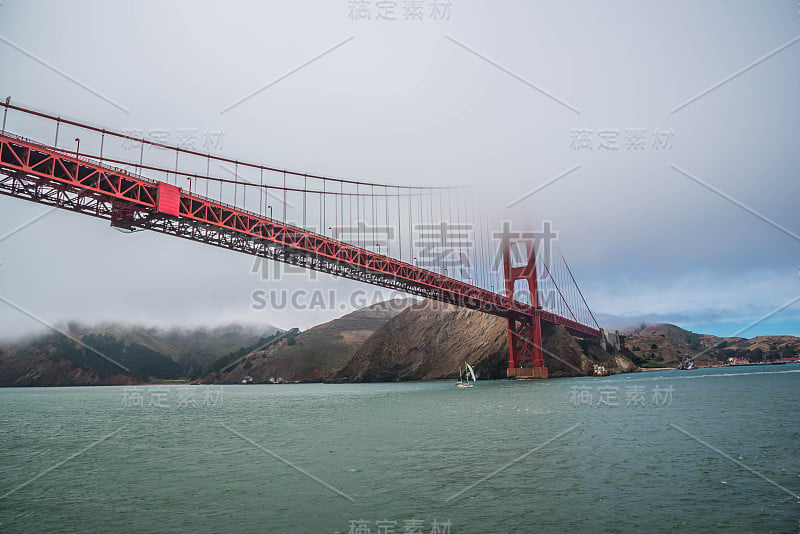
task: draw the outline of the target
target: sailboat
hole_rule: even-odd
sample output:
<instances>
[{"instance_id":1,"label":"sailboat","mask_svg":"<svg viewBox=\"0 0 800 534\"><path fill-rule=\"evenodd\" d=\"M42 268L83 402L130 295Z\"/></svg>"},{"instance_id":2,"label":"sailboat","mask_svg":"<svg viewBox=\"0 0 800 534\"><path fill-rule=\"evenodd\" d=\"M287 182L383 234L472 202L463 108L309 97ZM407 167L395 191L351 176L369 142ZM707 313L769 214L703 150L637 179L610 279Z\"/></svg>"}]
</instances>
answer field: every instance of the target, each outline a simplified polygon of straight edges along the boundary
<instances>
[{"instance_id":1,"label":"sailboat","mask_svg":"<svg viewBox=\"0 0 800 534\"><path fill-rule=\"evenodd\" d=\"M462 388L469 388L474 387L476 380L476 376L473 367L471 366L465 361L465 368L463 373L459 366L459 379L455 387ZM464 375L466 375L466 379L464 381Z\"/></svg>"}]
</instances>

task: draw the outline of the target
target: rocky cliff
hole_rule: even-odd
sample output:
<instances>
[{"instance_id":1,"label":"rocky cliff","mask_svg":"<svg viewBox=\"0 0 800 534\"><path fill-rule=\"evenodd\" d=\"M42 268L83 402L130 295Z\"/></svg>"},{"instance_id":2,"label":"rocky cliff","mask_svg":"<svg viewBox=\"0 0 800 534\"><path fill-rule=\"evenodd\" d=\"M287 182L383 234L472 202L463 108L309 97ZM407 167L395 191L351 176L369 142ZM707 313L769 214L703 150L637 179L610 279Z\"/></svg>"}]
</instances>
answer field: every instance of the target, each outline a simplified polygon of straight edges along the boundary
<instances>
[{"instance_id":1,"label":"rocky cliff","mask_svg":"<svg viewBox=\"0 0 800 534\"><path fill-rule=\"evenodd\" d=\"M505 319L429 301L425 301L403 311L378 329L353 356L349 363L333 376L333 380L362 381L426 380L458 377L458 368L467 361L474 367L479 379L505 378L508 359L507 323ZM579 342L562 327L544 327L543 332L544 359L551 377L584 375L592 373L594 364L602 364L614 373L632 370L635 366L622 355L612 355L601 349L598 343Z\"/></svg>"}]
</instances>

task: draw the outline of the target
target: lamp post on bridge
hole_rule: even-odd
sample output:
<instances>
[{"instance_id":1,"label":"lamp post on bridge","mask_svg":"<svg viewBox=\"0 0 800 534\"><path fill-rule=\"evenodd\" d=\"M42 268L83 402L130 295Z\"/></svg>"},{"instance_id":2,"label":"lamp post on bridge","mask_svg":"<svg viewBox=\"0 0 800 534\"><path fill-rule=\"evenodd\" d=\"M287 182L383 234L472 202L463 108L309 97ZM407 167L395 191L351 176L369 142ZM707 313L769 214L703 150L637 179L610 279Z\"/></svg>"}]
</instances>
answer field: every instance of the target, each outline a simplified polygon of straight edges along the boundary
<instances>
[{"instance_id":1,"label":"lamp post on bridge","mask_svg":"<svg viewBox=\"0 0 800 534\"><path fill-rule=\"evenodd\" d=\"M5 101L6 106L5 107L3 117L2 128L2 132L5 133L6 122L8 110L8 106L12 97L8 96Z\"/></svg>"},{"instance_id":2,"label":"lamp post on bridge","mask_svg":"<svg viewBox=\"0 0 800 534\"><path fill-rule=\"evenodd\" d=\"M192 190L192 186L191 177L188 177L186 178L189 183L189 192L191 195Z\"/></svg>"},{"instance_id":3,"label":"lamp post on bridge","mask_svg":"<svg viewBox=\"0 0 800 534\"><path fill-rule=\"evenodd\" d=\"M76 153L76 157L80 156L79 155L80 142L80 138L77 138L76 136L75 141L77 142Z\"/></svg>"},{"instance_id":4,"label":"lamp post on bridge","mask_svg":"<svg viewBox=\"0 0 800 534\"><path fill-rule=\"evenodd\" d=\"M269 205L267 207L269 211L269 218L272 219L272 207L273 206Z\"/></svg>"},{"instance_id":5,"label":"lamp post on bridge","mask_svg":"<svg viewBox=\"0 0 800 534\"><path fill-rule=\"evenodd\" d=\"M377 248L377 252L380 256L380 245L379 243L375 243L375 245Z\"/></svg>"}]
</instances>

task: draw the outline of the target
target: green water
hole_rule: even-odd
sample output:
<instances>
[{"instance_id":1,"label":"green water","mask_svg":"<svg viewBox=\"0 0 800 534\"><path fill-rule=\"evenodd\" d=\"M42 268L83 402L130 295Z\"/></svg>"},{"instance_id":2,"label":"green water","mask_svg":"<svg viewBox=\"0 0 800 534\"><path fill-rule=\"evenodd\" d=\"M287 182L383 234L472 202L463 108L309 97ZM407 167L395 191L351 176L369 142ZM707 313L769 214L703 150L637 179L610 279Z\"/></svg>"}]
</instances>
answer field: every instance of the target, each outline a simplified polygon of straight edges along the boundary
<instances>
[{"instance_id":1,"label":"green water","mask_svg":"<svg viewBox=\"0 0 800 534\"><path fill-rule=\"evenodd\" d=\"M749 368L654 372L610 377L520 382L480 382L472 390L457 390L452 382L347 385L201 386L10 389L0 390L0 532L404 532L415 520L420 532L626 532L799 532L800 520L800 364Z\"/></svg>"}]
</instances>

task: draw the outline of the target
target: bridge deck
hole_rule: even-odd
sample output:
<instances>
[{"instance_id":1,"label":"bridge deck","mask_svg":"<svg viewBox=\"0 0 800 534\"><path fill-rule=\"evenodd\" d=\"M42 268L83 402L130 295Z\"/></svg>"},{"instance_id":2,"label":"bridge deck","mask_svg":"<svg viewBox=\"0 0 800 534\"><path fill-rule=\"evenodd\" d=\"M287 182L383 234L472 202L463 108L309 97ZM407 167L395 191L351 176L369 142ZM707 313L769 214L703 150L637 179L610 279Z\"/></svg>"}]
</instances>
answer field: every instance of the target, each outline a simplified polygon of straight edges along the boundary
<instances>
[{"instance_id":1,"label":"bridge deck","mask_svg":"<svg viewBox=\"0 0 800 534\"><path fill-rule=\"evenodd\" d=\"M576 321L526 304L482 288L334 239L189 192L166 183L149 179L95 160L6 133L0 134L0 193L109 220L117 227L146 229L214 245L380 286L507 318L526 319L538 314L543 322L565 326L570 333L582 337L600 337L600 331ZM159 205L159 195L167 195L178 192L178 216Z\"/></svg>"}]
</instances>

